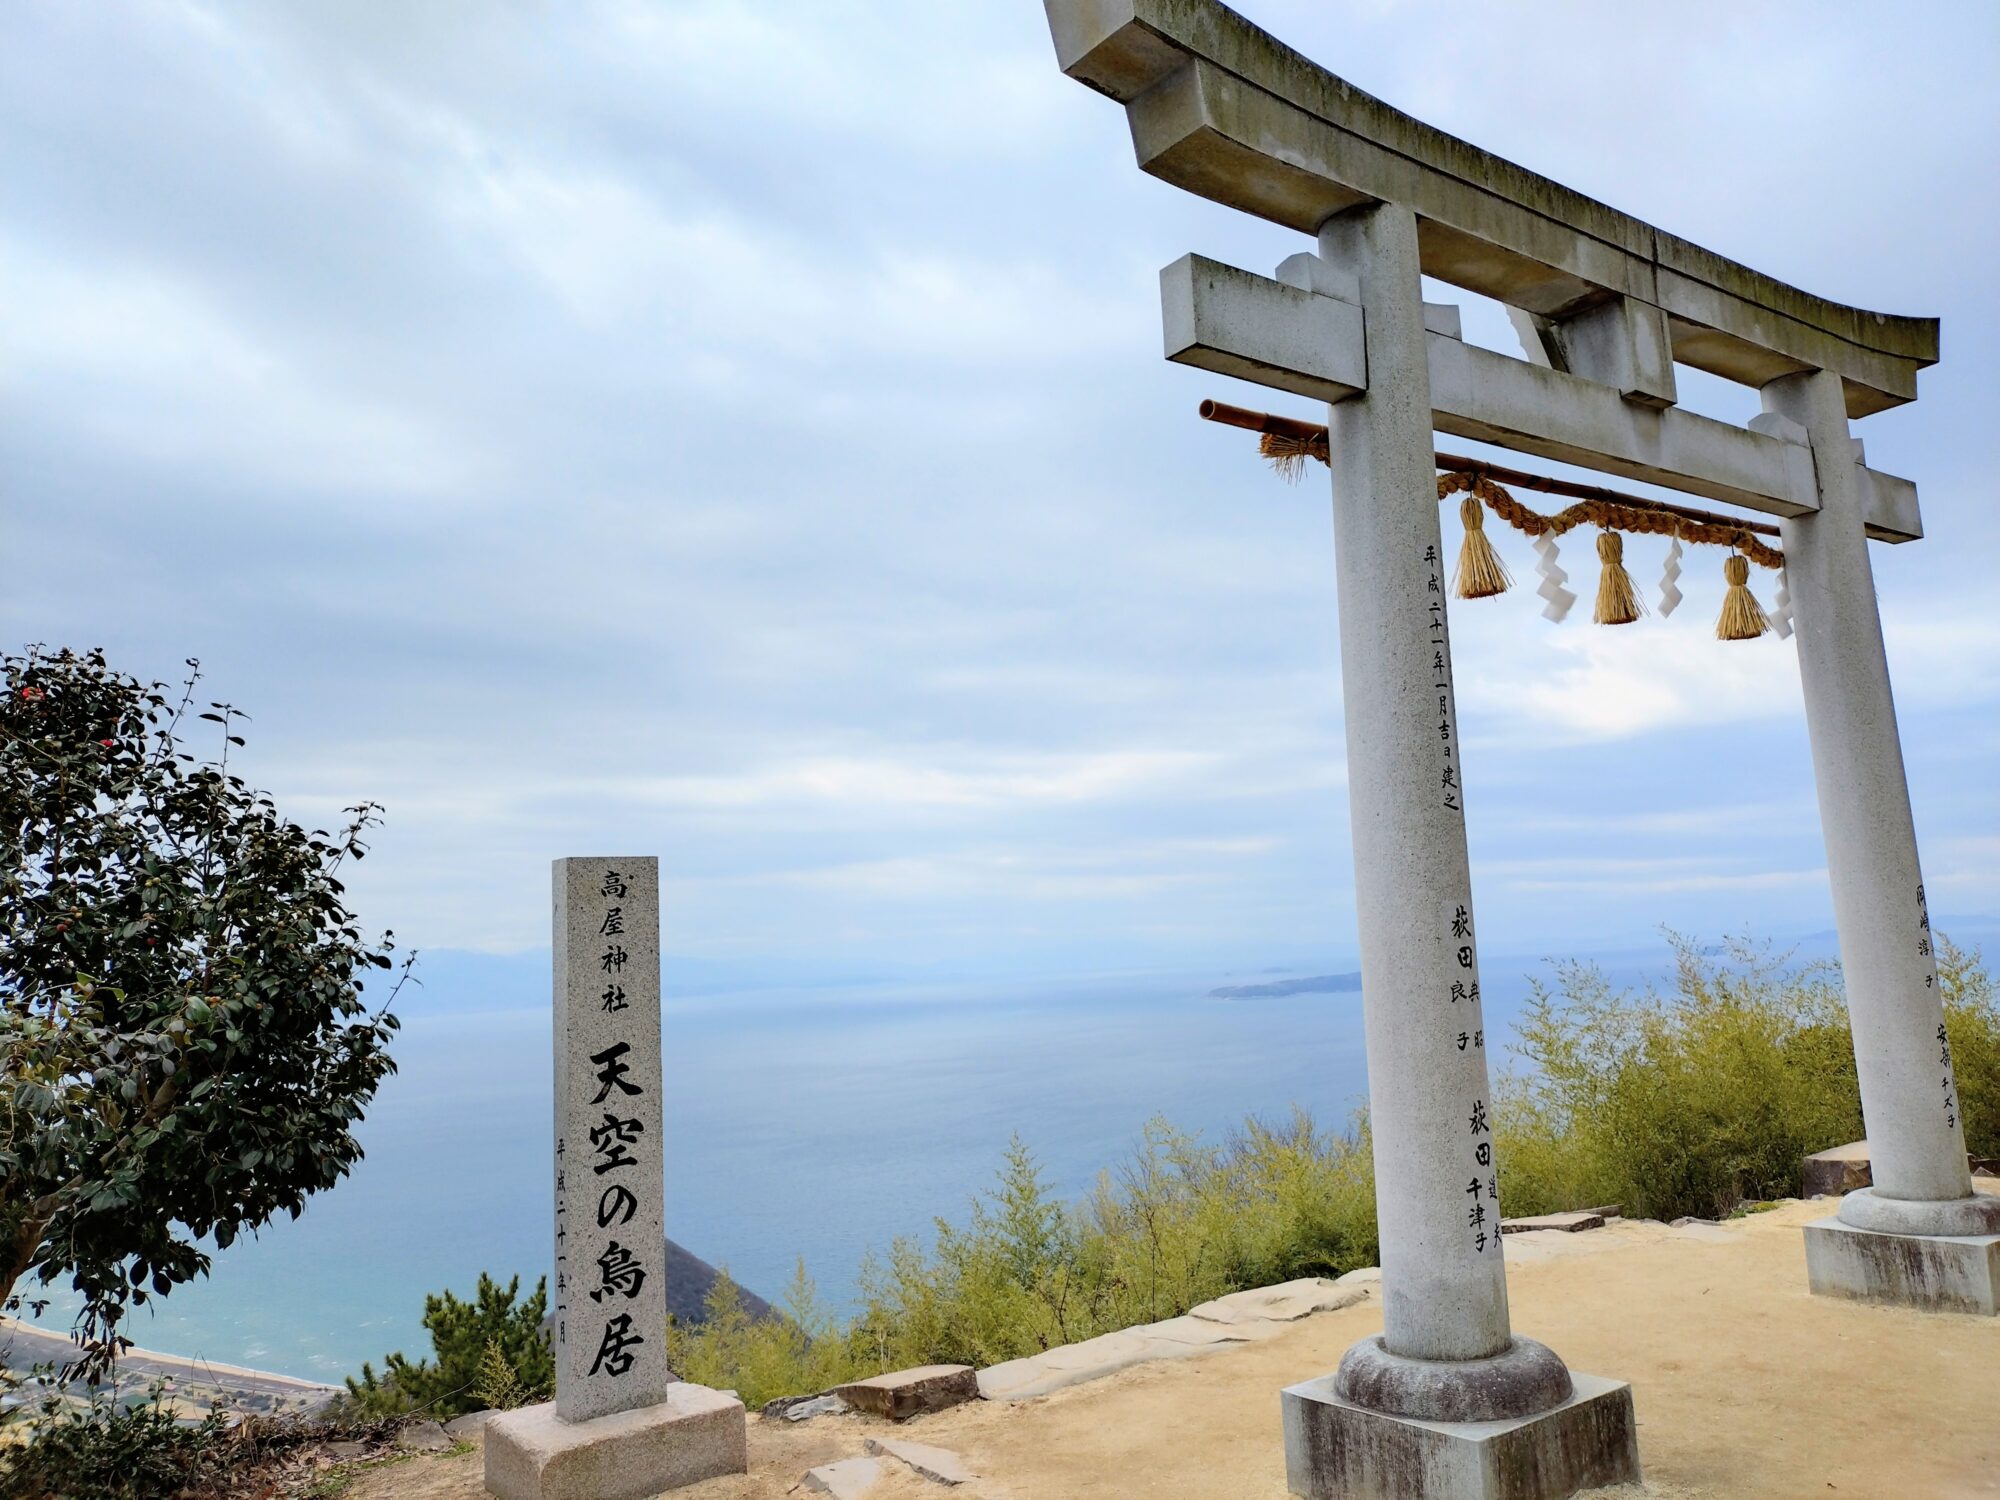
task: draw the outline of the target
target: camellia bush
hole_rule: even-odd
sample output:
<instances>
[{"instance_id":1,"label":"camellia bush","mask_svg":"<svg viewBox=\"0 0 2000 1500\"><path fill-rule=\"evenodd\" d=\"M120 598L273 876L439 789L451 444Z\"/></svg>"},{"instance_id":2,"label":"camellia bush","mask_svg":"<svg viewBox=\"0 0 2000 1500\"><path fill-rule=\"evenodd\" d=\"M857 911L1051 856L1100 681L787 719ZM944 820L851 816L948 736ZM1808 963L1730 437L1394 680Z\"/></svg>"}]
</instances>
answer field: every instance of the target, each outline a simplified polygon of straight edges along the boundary
<instances>
[{"instance_id":1,"label":"camellia bush","mask_svg":"<svg viewBox=\"0 0 2000 1500\"><path fill-rule=\"evenodd\" d=\"M20 1307L24 1289L67 1279L80 1296L78 1372L96 1374L116 1355L124 1311L208 1270L205 1238L222 1247L337 1183L363 1154L352 1129L393 1064L386 1050L397 1021L364 999L364 975L392 967L390 934L369 942L344 903L341 868L364 855L363 833L377 822L373 803L352 808L338 832L306 831L229 768L243 714L223 703L196 711L197 664L177 695L110 668L101 653L36 648L0 658L0 1100L0 1306ZM187 738L198 734L213 753L199 757Z\"/></svg>"}]
</instances>

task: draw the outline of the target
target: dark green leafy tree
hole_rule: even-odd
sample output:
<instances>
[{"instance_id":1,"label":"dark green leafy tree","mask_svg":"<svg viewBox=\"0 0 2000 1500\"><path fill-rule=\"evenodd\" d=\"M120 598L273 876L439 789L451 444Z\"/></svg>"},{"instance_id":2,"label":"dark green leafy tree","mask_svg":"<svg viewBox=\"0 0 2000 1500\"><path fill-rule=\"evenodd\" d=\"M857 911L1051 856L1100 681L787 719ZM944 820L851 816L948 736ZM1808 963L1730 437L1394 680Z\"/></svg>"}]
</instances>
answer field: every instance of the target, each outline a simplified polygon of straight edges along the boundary
<instances>
[{"instance_id":1,"label":"dark green leafy tree","mask_svg":"<svg viewBox=\"0 0 2000 1500\"><path fill-rule=\"evenodd\" d=\"M389 935L370 943L344 903L341 867L362 857L376 806L356 806L338 833L303 830L229 768L243 714L223 703L195 712L196 663L178 695L110 668L102 653L35 648L0 658L0 1116L0 1306L19 1307L23 1288L67 1277L80 1296L78 1373L97 1374L116 1355L125 1310L207 1271L206 1237L221 1247L337 1183L363 1154L352 1130L386 1073L395 1017L363 1001L364 974L391 966ZM201 760L182 737L209 723L214 755Z\"/></svg>"},{"instance_id":2,"label":"dark green leafy tree","mask_svg":"<svg viewBox=\"0 0 2000 1500\"><path fill-rule=\"evenodd\" d=\"M422 1410L442 1419L492 1405L490 1395L496 1383L495 1355L515 1381L510 1394L520 1401L546 1400L554 1387L554 1355L541 1329L548 1309L546 1279L539 1280L532 1295L517 1302L521 1279L515 1275L504 1287L482 1272L472 1301L461 1300L448 1290L426 1298L423 1325L432 1338L433 1359L412 1361L399 1352L388 1355L381 1373L364 1363L360 1377L348 1377L349 1402L356 1415L371 1416Z\"/></svg>"}]
</instances>

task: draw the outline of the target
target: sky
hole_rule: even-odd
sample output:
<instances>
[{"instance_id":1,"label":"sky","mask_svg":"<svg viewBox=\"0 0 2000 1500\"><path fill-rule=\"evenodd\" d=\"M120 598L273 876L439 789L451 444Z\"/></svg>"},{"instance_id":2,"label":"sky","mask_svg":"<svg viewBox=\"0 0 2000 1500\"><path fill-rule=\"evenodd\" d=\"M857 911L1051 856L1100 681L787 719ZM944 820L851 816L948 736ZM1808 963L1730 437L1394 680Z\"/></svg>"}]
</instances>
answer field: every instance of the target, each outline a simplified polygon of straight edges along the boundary
<instances>
[{"instance_id":1,"label":"sky","mask_svg":"<svg viewBox=\"0 0 2000 1500\"><path fill-rule=\"evenodd\" d=\"M1354 948L1331 530L1324 470L1288 488L1242 435L1195 420L1204 395L1316 419L1311 404L1161 361L1156 271L1191 250L1266 273L1307 242L1137 172L1120 110L1061 75L1033 0L885 3L87 3L23 0L0 23L0 641L96 646L148 678L201 659L207 693L252 715L240 767L308 824L374 798L388 819L350 888L363 921L420 948L516 953L548 944L548 860L589 851L660 855L670 955L750 970L956 974L1331 961ZM2000 280L1993 276L2000 10L1986 4L1545 5L1244 0L1247 15L1348 80L1433 124L1780 279L1871 309L1942 316L1944 356L1912 406L1860 422L1872 465L1919 483L1928 540L1873 551L1933 911L2000 912L2000 534L1990 451L2000 376ZM1663 923L1698 934L1815 932L1832 922L1792 643L1714 641L1721 557L1695 550L1676 617L1607 631L1577 612L1551 626L1528 589L1453 608L1475 898L1488 950L1563 953L1642 939ZM1684 405L1741 422L1756 393L1682 372ZM1512 347L1498 309L1444 287L1471 339ZM1662 560L1649 538L1627 554L1648 593ZM1517 578L1533 563L1521 537L1495 535Z\"/></svg>"}]
</instances>

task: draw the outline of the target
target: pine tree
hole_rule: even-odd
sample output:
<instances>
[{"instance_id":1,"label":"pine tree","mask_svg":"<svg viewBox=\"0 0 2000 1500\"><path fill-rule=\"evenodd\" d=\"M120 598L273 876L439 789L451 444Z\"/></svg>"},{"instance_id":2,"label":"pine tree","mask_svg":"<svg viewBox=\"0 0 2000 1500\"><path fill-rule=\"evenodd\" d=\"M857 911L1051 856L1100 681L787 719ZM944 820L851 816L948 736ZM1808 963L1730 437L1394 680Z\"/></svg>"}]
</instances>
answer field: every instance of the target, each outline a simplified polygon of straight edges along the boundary
<instances>
[{"instance_id":1,"label":"pine tree","mask_svg":"<svg viewBox=\"0 0 2000 1500\"><path fill-rule=\"evenodd\" d=\"M482 1272L473 1301L463 1301L448 1290L426 1298L423 1324L432 1336L434 1360L411 1361L399 1352L388 1356L381 1376L365 1363L360 1378L347 1380L352 1402L362 1413L387 1413L422 1409L441 1419L479 1409L481 1402L476 1391L487 1346L496 1344L505 1363L519 1383L524 1401L545 1399L554 1382L554 1355L541 1330L548 1300L545 1277L527 1299L516 1305L520 1281L517 1275L504 1287Z\"/></svg>"}]
</instances>

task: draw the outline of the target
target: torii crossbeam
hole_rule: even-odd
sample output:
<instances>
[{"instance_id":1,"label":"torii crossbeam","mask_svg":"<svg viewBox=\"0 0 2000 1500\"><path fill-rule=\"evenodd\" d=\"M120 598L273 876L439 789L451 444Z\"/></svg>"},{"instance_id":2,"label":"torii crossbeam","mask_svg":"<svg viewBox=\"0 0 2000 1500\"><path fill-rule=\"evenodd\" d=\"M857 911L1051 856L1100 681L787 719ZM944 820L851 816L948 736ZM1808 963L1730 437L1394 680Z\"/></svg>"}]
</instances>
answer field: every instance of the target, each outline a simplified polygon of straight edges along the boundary
<instances>
[{"instance_id":1,"label":"torii crossbeam","mask_svg":"<svg viewBox=\"0 0 2000 1500\"><path fill-rule=\"evenodd\" d=\"M1922 536L1915 485L1867 467L1848 420L1916 399L1916 371L1937 361L1938 322L1862 311L1806 294L1493 156L1372 99L1212 0L1044 0L1064 72L1125 106L1140 168L1189 191L1315 237L1268 278L1190 255L1161 272L1167 358L1328 401L1343 689L1384 1290L1384 1334L1349 1349L1337 1373L1283 1393L1288 1480L1300 1496L1546 1497L1638 1477L1630 1388L1568 1371L1553 1351L1511 1332L1501 1248L1433 450L1434 429L1673 488L1779 517L1875 1186L1807 1231L1813 1291L1991 1313L2000 1310L2000 1201L1971 1191L1867 545ZM1507 305L1530 357L1518 360L1464 344L1452 309L1424 305L1423 274ZM1743 428L1680 410L1676 362L1760 389L1764 413Z\"/></svg>"}]
</instances>

